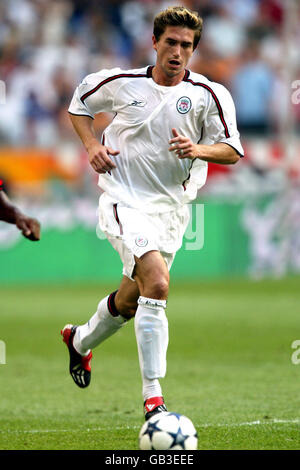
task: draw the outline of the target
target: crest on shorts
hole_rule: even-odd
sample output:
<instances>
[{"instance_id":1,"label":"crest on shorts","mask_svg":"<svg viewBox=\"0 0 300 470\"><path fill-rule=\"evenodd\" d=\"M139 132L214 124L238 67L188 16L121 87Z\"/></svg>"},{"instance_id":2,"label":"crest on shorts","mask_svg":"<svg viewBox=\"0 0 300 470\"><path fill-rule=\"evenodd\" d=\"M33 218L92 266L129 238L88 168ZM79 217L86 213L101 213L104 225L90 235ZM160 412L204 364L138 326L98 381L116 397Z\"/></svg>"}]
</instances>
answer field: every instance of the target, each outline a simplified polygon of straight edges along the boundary
<instances>
[{"instance_id":1,"label":"crest on shorts","mask_svg":"<svg viewBox=\"0 0 300 470\"><path fill-rule=\"evenodd\" d=\"M135 240L136 245L140 247L145 247L148 243L148 239L142 236L137 236Z\"/></svg>"},{"instance_id":2,"label":"crest on shorts","mask_svg":"<svg viewBox=\"0 0 300 470\"><path fill-rule=\"evenodd\" d=\"M185 114L191 109L192 105L190 98L186 96L182 96L177 102L176 107L178 112L182 114Z\"/></svg>"}]
</instances>

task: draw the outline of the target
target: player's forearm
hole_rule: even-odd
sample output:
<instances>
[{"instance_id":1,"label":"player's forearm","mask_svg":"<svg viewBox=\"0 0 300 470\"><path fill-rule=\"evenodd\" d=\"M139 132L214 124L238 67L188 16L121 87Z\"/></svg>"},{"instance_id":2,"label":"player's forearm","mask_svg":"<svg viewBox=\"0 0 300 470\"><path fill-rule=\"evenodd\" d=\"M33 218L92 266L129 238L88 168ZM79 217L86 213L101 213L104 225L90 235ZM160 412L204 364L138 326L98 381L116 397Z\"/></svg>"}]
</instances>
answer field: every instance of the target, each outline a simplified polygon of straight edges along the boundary
<instances>
[{"instance_id":1,"label":"player's forearm","mask_svg":"<svg viewBox=\"0 0 300 470\"><path fill-rule=\"evenodd\" d=\"M224 143L219 143L211 145L204 145L198 144L196 147L196 157L208 162L223 164L233 164L237 162L240 158L238 154L235 149L228 145Z\"/></svg>"},{"instance_id":2,"label":"player's forearm","mask_svg":"<svg viewBox=\"0 0 300 470\"><path fill-rule=\"evenodd\" d=\"M69 114L71 121L76 132L80 138L87 152L94 144L98 143L98 140L96 136L93 124L93 120L87 116L81 116Z\"/></svg>"},{"instance_id":3,"label":"player's forearm","mask_svg":"<svg viewBox=\"0 0 300 470\"><path fill-rule=\"evenodd\" d=\"M9 223L15 224L16 222L17 216L20 212L9 200L5 193L2 190L0 193L0 220L2 220Z\"/></svg>"},{"instance_id":4,"label":"player's forearm","mask_svg":"<svg viewBox=\"0 0 300 470\"><path fill-rule=\"evenodd\" d=\"M208 162L223 164L234 164L240 159L239 155L235 149L226 143L218 143L210 145L194 144L190 138L179 133L176 128L172 128L173 138L169 140L170 148L169 146L169 151L174 152L180 160L186 158L193 159L198 158Z\"/></svg>"}]
</instances>

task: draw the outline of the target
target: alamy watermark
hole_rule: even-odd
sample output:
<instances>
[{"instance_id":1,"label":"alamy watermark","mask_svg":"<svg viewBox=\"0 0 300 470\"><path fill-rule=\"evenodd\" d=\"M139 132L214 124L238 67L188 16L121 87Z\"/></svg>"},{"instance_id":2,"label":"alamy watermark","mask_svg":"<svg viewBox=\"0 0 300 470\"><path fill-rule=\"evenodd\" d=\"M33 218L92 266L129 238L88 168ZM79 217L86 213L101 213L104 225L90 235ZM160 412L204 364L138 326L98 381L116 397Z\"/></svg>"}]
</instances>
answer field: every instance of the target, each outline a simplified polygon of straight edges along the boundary
<instances>
[{"instance_id":1,"label":"alamy watermark","mask_svg":"<svg viewBox=\"0 0 300 470\"><path fill-rule=\"evenodd\" d=\"M4 105L6 102L6 86L4 81L2 80L0 80L0 105Z\"/></svg>"},{"instance_id":2,"label":"alamy watermark","mask_svg":"<svg viewBox=\"0 0 300 470\"><path fill-rule=\"evenodd\" d=\"M195 204L187 204L190 215L189 220L183 238L182 248L188 251L200 251L204 246L204 204ZM164 227L164 233L161 234L160 240L164 245L177 243L178 234L176 232L175 224L173 225L172 221L169 220ZM148 236L147 231L143 232L143 227L142 227L134 242L140 247L146 246L148 242ZM96 231L97 237L103 241L107 238L98 225L97 224ZM115 215L117 221L119 216ZM120 220L118 222L121 228Z\"/></svg>"},{"instance_id":3,"label":"alamy watermark","mask_svg":"<svg viewBox=\"0 0 300 470\"><path fill-rule=\"evenodd\" d=\"M300 102L300 80L294 80L292 83L291 88L296 91L293 91L291 96L291 100L294 105L298 105Z\"/></svg>"},{"instance_id":4,"label":"alamy watermark","mask_svg":"<svg viewBox=\"0 0 300 470\"><path fill-rule=\"evenodd\" d=\"M4 341L0 340L0 365L2 364L6 364L6 345Z\"/></svg>"},{"instance_id":5,"label":"alamy watermark","mask_svg":"<svg viewBox=\"0 0 300 470\"><path fill-rule=\"evenodd\" d=\"M190 204L188 205L190 213L189 223L185 232L184 237L183 246L187 251L194 250L201 250L204 246L204 204L200 204Z\"/></svg>"},{"instance_id":6,"label":"alamy watermark","mask_svg":"<svg viewBox=\"0 0 300 470\"><path fill-rule=\"evenodd\" d=\"M294 340L291 345L292 349L296 349L295 350L292 354L291 359L292 364L296 365L300 364L300 340Z\"/></svg>"}]
</instances>

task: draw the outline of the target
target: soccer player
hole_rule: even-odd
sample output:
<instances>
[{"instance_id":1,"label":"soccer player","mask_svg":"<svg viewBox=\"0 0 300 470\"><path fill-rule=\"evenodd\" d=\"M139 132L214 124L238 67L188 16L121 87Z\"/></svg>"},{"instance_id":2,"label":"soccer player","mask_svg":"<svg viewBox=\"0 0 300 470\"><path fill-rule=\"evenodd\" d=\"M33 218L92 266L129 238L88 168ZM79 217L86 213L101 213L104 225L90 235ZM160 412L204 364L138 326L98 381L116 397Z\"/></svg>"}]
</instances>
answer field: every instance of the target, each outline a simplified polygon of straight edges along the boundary
<instances>
[{"instance_id":1,"label":"soccer player","mask_svg":"<svg viewBox=\"0 0 300 470\"><path fill-rule=\"evenodd\" d=\"M36 241L40 240L40 224L37 220L26 215L19 210L9 199L7 195L3 189L3 183L0 179L0 220L13 224L22 232L22 235L32 241Z\"/></svg>"},{"instance_id":2,"label":"soccer player","mask_svg":"<svg viewBox=\"0 0 300 470\"><path fill-rule=\"evenodd\" d=\"M168 341L168 323L166 312L169 284L169 271L182 240L189 218L187 203L196 198L198 189L206 182L208 162L223 164L234 164L244 155L236 125L235 108L230 94L222 85L211 82L203 76L189 71L186 67L200 39L203 21L197 14L184 7L170 7L157 15L154 21L153 47L157 54L155 65L133 70L110 69L100 71L87 76L76 89L69 108L70 118L87 152L91 166L99 175L99 185L103 192L99 201L99 225L113 247L119 254L123 264L123 277L118 289L100 301L96 311L87 323L80 326L66 325L61 332L70 354L69 370L74 381L80 387L86 387L90 384L92 349L123 327L130 318L134 317L136 338L141 373L145 420L166 409L159 379L165 376ZM100 144L93 127L94 115L103 112L112 112L116 115L104 132Z\"/></svg>"}]
</instances>

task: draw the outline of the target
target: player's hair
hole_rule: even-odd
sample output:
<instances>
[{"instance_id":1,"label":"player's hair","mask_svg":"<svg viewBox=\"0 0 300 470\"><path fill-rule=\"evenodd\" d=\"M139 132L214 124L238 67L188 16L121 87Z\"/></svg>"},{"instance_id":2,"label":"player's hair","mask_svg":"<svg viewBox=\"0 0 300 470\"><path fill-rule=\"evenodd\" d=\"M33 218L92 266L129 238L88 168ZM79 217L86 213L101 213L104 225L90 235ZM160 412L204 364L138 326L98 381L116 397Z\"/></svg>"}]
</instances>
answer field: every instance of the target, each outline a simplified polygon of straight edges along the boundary
<instances>
[{"instance_id":1,"label":"player's hair","mask_svg":"<svg viewBox=\"0 0 300 470\"><path fill-rule=\"evenodd\" d=\"M201 37L203 21L196 11L192 11L185 7L181 6L172 6L174 7L169 7L165 10L161 11L154 19L154 24L153 33L157 41L159 40L161 36L164 32L167 26L179 26L186 27L191 29L195 31L194 37L193 48L194 50L197 46Z\"/></svg>"}]
</instances>

